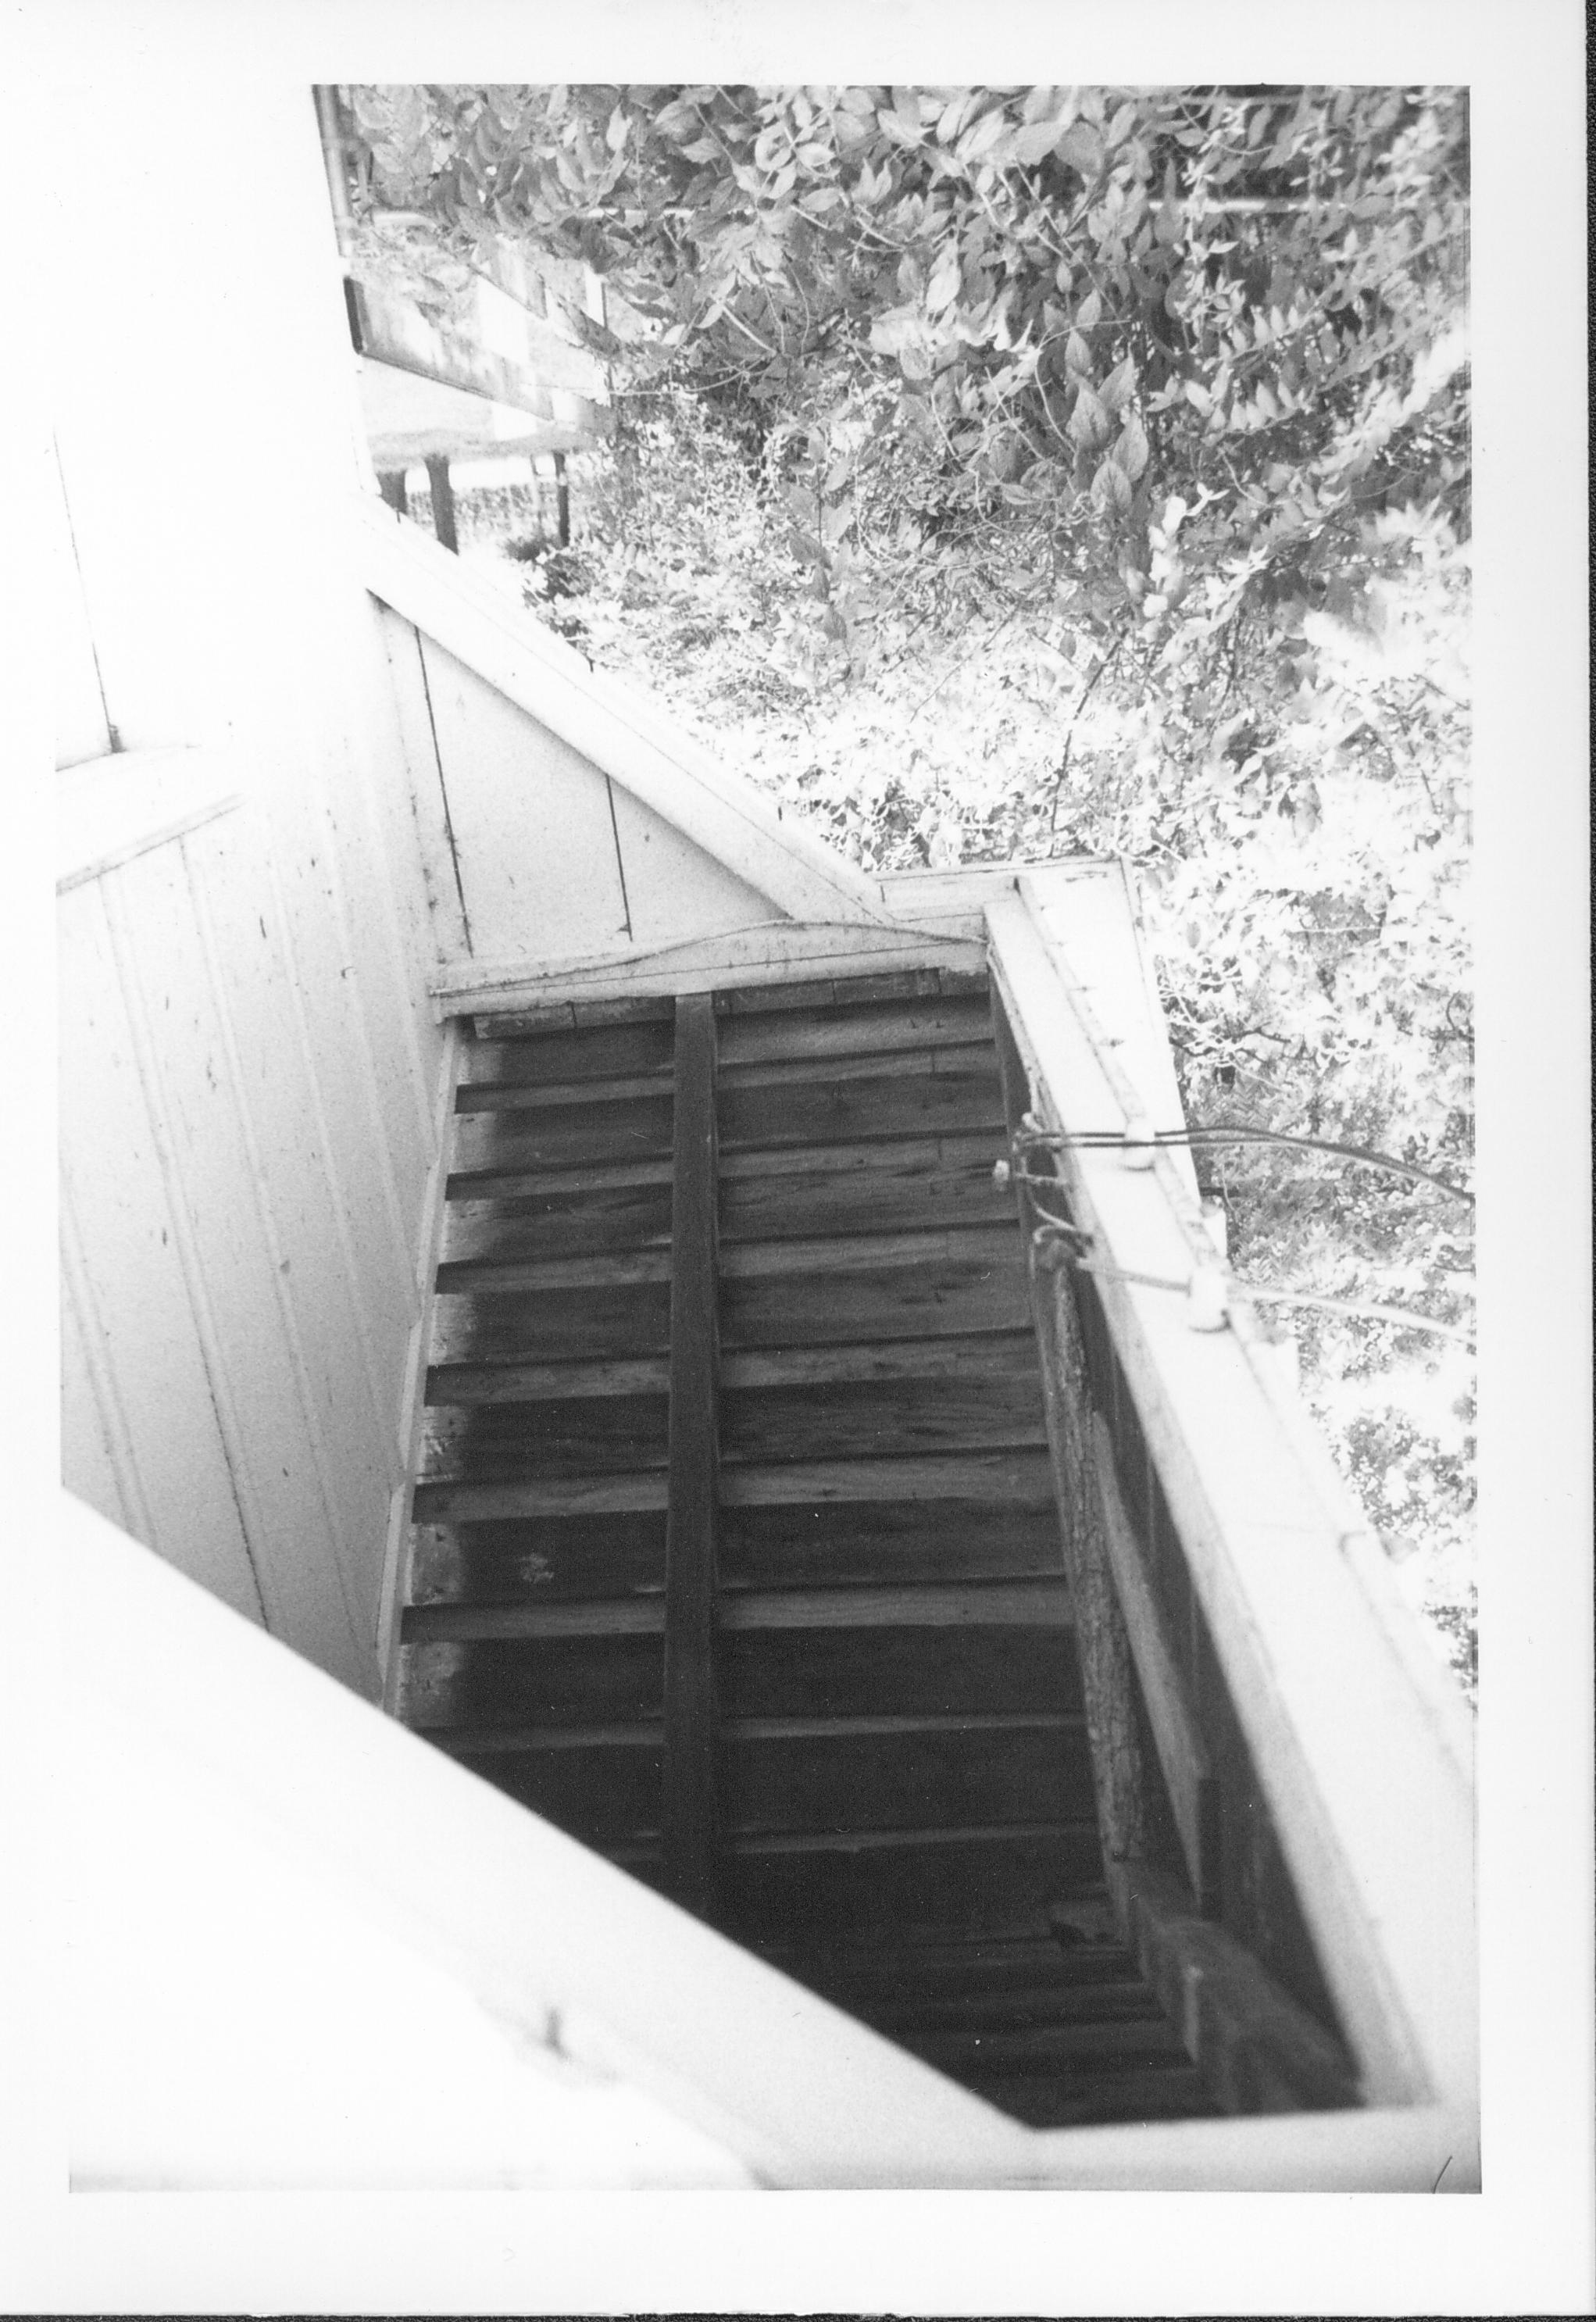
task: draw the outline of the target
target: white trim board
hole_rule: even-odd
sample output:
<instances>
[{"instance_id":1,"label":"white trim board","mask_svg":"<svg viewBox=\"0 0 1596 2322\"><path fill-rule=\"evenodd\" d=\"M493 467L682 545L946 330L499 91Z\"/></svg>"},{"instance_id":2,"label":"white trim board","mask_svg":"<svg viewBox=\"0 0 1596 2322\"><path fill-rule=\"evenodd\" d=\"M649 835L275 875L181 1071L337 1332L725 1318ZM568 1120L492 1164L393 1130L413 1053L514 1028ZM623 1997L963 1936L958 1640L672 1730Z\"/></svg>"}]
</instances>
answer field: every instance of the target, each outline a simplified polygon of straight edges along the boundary
<instances>
[{"instance_id":1,"label":"white trim board","mask_svg":"<svg viewBox=\"0 0 1596 2322\"><path fill-rule=\"evenodd\" d=\"M506 1014L604 1000L674 996L679 993L874 973L888 974L938 966L971 971L985 968L984 939L907 927L774 920L764 926L662 947L652 953L628 948L541 963L479 963L442 972L430 984L440 1019L459 1014Z\"/></svg>"}]
</instances>

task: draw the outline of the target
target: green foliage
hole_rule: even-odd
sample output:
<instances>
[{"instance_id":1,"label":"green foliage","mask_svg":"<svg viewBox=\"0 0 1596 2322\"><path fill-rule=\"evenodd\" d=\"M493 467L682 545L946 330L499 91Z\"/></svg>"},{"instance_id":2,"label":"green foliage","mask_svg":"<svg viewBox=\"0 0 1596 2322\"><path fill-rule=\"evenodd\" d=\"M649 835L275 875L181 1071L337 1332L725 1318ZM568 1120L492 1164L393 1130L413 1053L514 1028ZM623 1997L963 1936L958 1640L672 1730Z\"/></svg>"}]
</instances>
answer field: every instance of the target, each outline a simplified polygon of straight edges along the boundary
<instances>
[{"instance_id":1,"label":"green foliage","mask_svg":"<svg viewBox=\"0 0 1596 2322\"><path fill-rule=\"evenodd\" d=\"M1121 852L1136 868L1190 1118L1245 1120L1369 1145L1465 1180L1472 1142L1468 782L1467 130L1464 96L1448 90L752 89L697 87L354 90L369 233L394 234L424 214L465 253L484 229L596 267L652 334L600 341L616 368L618 434L575 480L588 587L552 613L596 660L632 668L867 868ZM1424 1548L1418 1565L1460 1670L1469 1666L1470 1384L1441 1341L1309 1311L1295 1321L1305 1387L1373 1522ZM1307 1156L1216 1147L1199 1160L1242 1275L1467 1323L1472 1213L1438 1193Z\"/></svg>"}]
</instances>

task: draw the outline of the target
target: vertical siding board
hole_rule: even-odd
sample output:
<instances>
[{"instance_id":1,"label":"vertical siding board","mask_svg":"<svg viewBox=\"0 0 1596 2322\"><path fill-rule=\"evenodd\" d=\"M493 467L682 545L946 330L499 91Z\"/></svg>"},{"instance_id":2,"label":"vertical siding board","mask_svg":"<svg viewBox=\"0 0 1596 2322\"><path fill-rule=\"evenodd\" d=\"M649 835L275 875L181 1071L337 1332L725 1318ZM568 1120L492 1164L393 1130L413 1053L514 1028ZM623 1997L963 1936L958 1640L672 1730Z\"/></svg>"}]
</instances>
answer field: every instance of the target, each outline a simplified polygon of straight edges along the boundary
<instances>
[{"instance_id":1,"label":"vertical siding board","mask_svg":"<svg viewBox=\"0 0 1596 2322\"><path fill-rule=\"evenodd\" d=\"M269 798L271 888L281 927L287 1004L302 1052L302 1065L318 1092L325 1138L326 1199L341 1200L380 1375L397 1381L414 1312L414 1219L407 1224L397 1213L397 1197L371 1097L369 1060L355 986L355 966L342 937L333 836L313 800L302 795Z\"/></svg>"},{"instance_id":2,"label":"vertical siding board","mask_svg":"<svg viewBox=\"0 0 1596 2322\"><path fill-rule=\"evenodd\" d=\"M81 1261L69 1248L70 1225L63 1215L63 1261L60 1286L61 1409L62 1474L76 1494L123 1530L156 1546L153 1523L137 1476L124 1430L108 1410L107 1380L93 1366L78 1303L83 1286Z\"/></svg>"},{"instance_id":3,"label":"vertical siding board","mask_svg":"<svg viewBox=\"0 0 1596 2322\"><path fill-rule=\"evenodd\" d=\"M396 1476L388 1376L372 1339L359 1272L335 1180L328 1172L326 1135L315 1079L306 1069L275 923L260 907L263 880L237 841L248 826L235 820L191 836L183 848L247 1148L256 1176L262 1231L305 1372L304 1387L342 1553L345 1593L361 1640L375 1638L383 1527Z\"/></svg>"},{"instance_id":4,"label":"vertical siding board","mask_svg":"<svg viewBox=\"0 0 1596 2322\"><path fill-rule=\"evenodd\" d=\"M86 1355L105 1375L105 1401L119 1411L145 1509L132 1508L139 1536L196 1581L253 1620L263 1617L189 1289L184 1228L172 1205L169 1167L148 1105L132 1025L108 929L100 883L76 890L60 905L60 1133L68 1266L81 1253ZM63 1476L68 1488L93 1495L71 1463Z\"/></svg>"},{"instance_id":5,"label":"vertical siding board","mask_svg":"<svg viewBox=\"0 0 1596 2322\"><path fill-rule=\"evenodd\" d=\"M357 911L357 929L369 946L361 987L379 1028L377 1047L396 1077L403 1065L411 1125L405 1147L413 1158L401 1172L401 1196L408 1218L417 1215L436 1153L435 1087L442 1044L442 1028L433 1022L427 990L433 958L423 892L422 870L387 655L382 649L378 606L365 597L350 660L351 845L361 860L351 866L349 846L345 850L346 873L355 877L362 868L369 882Z\"/></svg>"},{"instance_id":6,"label":"vertical siding board","mask_svg":"<svg viewBox=\"0 0 1596 2322\"><path fill-rule=\"evenodd\" d=\"M783 916L770 900L718 862L617 783L613 785L613 810L634 940L642 946L652 946L764 924Z\"/></svg>"},{"instance_id":7,"label":"vertical siding board","mask_svg":"<svg viewBox=\"0 0 1596 2322\"><path fill-rule=\"evenodd\" d=\"M144 1023L145 1070L165 1129L193 1256L190 1281L229 1461L241 1495L272 1630L329 1671L364 1690L370 1680L369 1655L360 1651L342 1583L337 1540L306 1399L306 1385L269 1241L258 1186L181 861L173 848L141 857L117 875L109 900L114 937L126 964L130 1003Z\"/></svg>"},{"instance_id":8,"label":"vertical siding board","mask_svg":"<svg viewBox=\"0 0 1596 2322\"><path fill-rule=\"evenodd\" d=\"M423 653L474 955L479 961L535 953L549 956L602 949L625 940L628 922L606 779L593 765L430 640L423 640Z\"/></svg>"},{"instance_id":9,"label":"vertical siding board","mask_svg":"<svg viewBox=\"0 0 1596 2322\"><path fill-rule=\"evenodd\" d=\"M384 606L378 608L378 619L391 690L397 741L406 775L407 792L430 932L430 947L440 964L461 963L470 957L472 947L463 910L419 637L414 626Z\"/></svg>"},{"instance_id":10,"label":"vertical siding board","mask_svg":"<svg viewBox=\"0 0 1596 2322\"><path fill-rule=\"evenodd\" d=\"M386 1157L392 1185L392 1212L398 1263L406 1269L413 1263L413 1223L429 1166L430 1124L424 1123L418 1102L419 1058L407 1037L407 1010L392 939L394 908L379 834L374 827L364 781L356 762L359 745L350 743L328 793L326 815L335 851L338 896L343 937L351 965L355 1014L368 1069L378 1152Z\"/></svg>"}]
</instances>

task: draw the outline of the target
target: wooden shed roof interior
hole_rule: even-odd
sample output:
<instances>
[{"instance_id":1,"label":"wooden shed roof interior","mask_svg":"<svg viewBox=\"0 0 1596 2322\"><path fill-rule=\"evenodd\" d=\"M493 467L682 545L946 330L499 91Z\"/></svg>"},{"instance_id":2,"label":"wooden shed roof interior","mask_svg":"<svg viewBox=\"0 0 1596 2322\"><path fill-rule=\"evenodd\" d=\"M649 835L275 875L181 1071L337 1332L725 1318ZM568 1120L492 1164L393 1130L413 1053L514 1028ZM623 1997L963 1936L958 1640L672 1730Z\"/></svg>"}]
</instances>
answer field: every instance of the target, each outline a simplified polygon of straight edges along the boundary
<instances>
[{"instance_id":1,"label":"wooden shed roof interior","mask_svg":"<svg viewBox=\"0 0 1596 2322\"><path fill-rule=\"evenodd\" d=\"M1129 1949L1109 1891L1023 1239L993 1170L1009 1133L985 971L933 968L596 1003L579 1029L563 1011L488 1019L461 1047L401 1647L400 1714L452 1756L1024 2122L1050 2126L1356 2100L1356 2080L1255 1795L1231 1835L1230 1918L1256 1933L1252 1885L1272 1876L1267 1908L1290 1928L1273 1948L1297 1993L1256 1971L1253 2040L1235 2022L1193 2044Z\"/></svg>"}]
</instances>

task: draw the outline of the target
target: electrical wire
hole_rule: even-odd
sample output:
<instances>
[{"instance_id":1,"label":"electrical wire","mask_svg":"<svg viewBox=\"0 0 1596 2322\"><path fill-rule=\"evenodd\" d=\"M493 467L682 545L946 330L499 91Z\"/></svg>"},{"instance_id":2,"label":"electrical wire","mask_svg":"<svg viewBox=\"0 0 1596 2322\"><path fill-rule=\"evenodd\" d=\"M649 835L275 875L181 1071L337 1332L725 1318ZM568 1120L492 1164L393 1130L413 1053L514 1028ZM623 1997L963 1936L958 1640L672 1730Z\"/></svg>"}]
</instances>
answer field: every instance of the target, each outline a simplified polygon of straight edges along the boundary
<instances>
[{"instance_id":1,"label":"electrical wire","mask_svg":"<svg viewBox=\"0 0 1596 2322\"><path fill-rule=\"evenodd\" d=\"M1199 1126L1181 1130L1156 1130L1145 1138L1128 1137L1124 1129L1072 1132L1028 1131L1015 1140L1017 1145L1059 1150L1081 1147L1088 1149L1188 1147L1213 1144L1270 1144L1336 1155L1411 1181L1431 1184L1472 1207L1476 1204L1473 1193L1440 1174L1357 1145L1276 1131L1251 1124L1230 1126Z\"/></svg>"}]
</instances>

